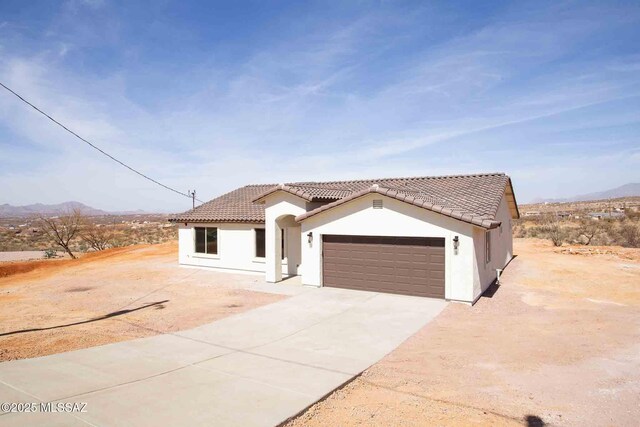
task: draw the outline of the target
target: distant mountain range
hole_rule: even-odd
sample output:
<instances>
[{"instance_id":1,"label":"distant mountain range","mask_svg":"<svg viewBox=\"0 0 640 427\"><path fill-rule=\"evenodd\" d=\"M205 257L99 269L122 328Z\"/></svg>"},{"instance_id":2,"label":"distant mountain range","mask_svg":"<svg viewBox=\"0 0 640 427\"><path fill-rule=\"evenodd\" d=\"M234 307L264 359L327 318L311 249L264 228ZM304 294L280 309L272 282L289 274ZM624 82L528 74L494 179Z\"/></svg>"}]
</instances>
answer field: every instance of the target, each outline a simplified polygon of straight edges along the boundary
<instances>
[{"instance_id":1,"label":"distant mountain range","mask_svg":"<svg viewBox=\"0 0 640 427\"><path fill-rule=\"evenodd\" d=\"M551 199L537 199L532 201L531 203L556 203L573 202L598 200L627 197L640 196L640 183L629 183L616 188L604 191L590 193L567 198Z\"/></svg>"},{"instance_id":2,"label":"distant mountain range","mask_svg":"<svg viewBox=\"0 0 640 427\"><path fill-rule=\"evenodd\" d=\"M77 201L69 201L57 204L42 204L40 203L22 206L15 206L8 204L4 204L0 205L0 218L15 217L26 217L38 215L53 215L68 212L74 209L80 209L84 214L89 216L112 215L123 215L150 214L142 210L126 211L117 211L111 212L93 208ZM626 197L640 196L640 183L629 183L616 188L604 191L590 193L566 198L550 199L535 199L528 204L545 203L554 203L575 202L608 199Z\"/></svg>"},{"instance_id":3,"label":"distant mountain range","mask_svg":"<svg viewBox=\"0 0 640 427\"><path fill-rule=\"evenodd\" d=\"M48 205L40 203L22 206L13 206L9 204L4 204L0 205L0 217L26 217L38 215L53 215L68 212L74 209L79 209L84 215L93 216L108 215L143 214L147 212L140 210L132 211L112 212L96 209L79 202L72 201L55 204Z\"/></svg>"}]
</instances>

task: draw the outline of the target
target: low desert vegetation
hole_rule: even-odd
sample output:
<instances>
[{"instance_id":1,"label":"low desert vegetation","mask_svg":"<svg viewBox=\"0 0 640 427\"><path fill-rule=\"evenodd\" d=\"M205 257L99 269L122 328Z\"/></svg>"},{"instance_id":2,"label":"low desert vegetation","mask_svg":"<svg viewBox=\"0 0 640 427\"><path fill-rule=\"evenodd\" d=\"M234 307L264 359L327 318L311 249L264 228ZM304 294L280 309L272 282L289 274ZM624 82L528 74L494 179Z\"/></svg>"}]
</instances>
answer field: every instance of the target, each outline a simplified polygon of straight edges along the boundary
<instances>
[{"instance_id":1,"label":"low desert vegetation","mask_svg":"<svg viewBox=\"0 0 640 427\"><path fill-rule=\"evenodd\" d=\"M108 224L98 224L87 222L86 221L80 235L81 240L93 250L98 251L118 246L117 231L117 224L115 221Z\"/></svg>"},{"instance_id":2,"label":"low desert vegetation","mask_svg":"<svg viewBox=\"0 0 640 427\"><path fill-rule=\"evenodd\" d=\"M168 222L166 214L89 216L74 210L55 216L37 216L26 218L0 218L0 251L15 251L38 250L46 251L46 258L56 257L56 252L63 252L73 258L82 253L138 244L155 244L177 240L177 229L175 225Z\"/></svg>"},{"instance_id":3,"label":"low desert vegetation","mask_svg":"<svg viewBox=\"0 0 640 427\"><path fill-rule=\"evenodd\" d=\"M581 215L573 215L567 218L558 218L553 212L534 217L525 217L518 220L514 226L514 236L521 238L541 238L550 240L556 247L565 244L593 246L618 246L636 248L640 247L640 212L628 212L625 218L603 219L595 219Z\"/></svg>"}]
</instances>

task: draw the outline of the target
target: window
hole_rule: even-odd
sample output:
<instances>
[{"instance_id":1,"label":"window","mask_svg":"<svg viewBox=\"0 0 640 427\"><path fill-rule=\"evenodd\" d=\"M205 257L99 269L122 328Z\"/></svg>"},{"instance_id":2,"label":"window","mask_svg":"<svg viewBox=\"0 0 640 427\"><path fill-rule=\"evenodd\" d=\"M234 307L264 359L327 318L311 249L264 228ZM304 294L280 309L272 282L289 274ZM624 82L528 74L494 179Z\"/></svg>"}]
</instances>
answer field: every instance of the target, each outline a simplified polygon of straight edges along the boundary
<instances>
[{"instance_id":1,"label":"window","mask_svg":"<svg viewBox=\"0 0 640 427\"><path fill-rule=\"evenodd\" d=\"M491 235L490 231L486 231L485 234L485 260L488 264L491 260Z\"/></svg>"},{"instance_id":2,"label":"window","mask_svg":"<svg viewBox=\"0 0 640 427\"><path fill-rule=\"evenodd\" d=\"M265 258L266 246L266 240L265 229L255 229L255 257L261 258ZM285 257L285 229L281 229L281 258L284 259Z\"/></svg>"},{"instance_id":3,"label":"window","mask_svg":"<svg viewBox=\"0 0 640 427\"><path fill-rule=\"evenodd\" d=\"M265 249L266 245L265 236L265 229L255 229L255 256L261 258L265 258Z\"/></svg>"},{"instance_id":4,"label":"window","mask_svg":"<svg viewBox=\"0 0 640 427\"><path fill-rule=\"evenodd\" d=\"M218 252L217 228L213 227L195 227L195 253L217 254Z\"/></svg>"}]
</instances>

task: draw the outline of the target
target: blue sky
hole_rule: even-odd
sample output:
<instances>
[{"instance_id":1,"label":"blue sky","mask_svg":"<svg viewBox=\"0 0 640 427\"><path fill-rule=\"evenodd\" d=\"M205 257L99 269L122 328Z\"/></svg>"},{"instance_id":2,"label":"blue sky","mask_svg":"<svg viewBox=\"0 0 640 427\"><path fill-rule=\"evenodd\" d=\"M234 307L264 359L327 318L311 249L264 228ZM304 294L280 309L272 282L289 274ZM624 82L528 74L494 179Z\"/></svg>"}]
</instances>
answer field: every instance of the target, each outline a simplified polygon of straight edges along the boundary
<instances>
[{"instance_id":1,"label":"blue sky","mask_svg":"<svg viewBox=\"0 0 640 427\"><path fill-rule=\"evenodd\" d=\"M512 177L520 203L540 197L560 197L606 189L640 179L640 2L450 2L198 2L186 1L120 2L91 0L59 2L0 1L0 79L97 145L153 177L182 191L196 187L200 199L209 199L243 184L504 171ZM0 92L0 203L20 204L76 200L107 210L136 209L174 211L189 209L190 201L149 183L82 144L5 92Z\"/></svg>"}]
</instances>

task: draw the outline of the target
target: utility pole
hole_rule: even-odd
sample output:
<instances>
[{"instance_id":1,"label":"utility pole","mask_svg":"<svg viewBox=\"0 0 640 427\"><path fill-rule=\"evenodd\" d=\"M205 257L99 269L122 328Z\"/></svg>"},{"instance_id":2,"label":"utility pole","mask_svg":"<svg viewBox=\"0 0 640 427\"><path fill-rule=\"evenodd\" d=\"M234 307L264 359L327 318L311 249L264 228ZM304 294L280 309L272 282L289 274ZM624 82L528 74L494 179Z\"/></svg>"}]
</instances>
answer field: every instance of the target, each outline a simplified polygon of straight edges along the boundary
<instances>
[{"instance_id":1,"label":"utility pole","mask_svg":"<svg viewBox=\"0 0 640 427\"><path fill-rule=\"evenodd\" d=\"M195 204L196 190L190 191L192 190L188 190L187 193L192 199L192 208L195 208Z\"/></svg>"}]
</instances>

